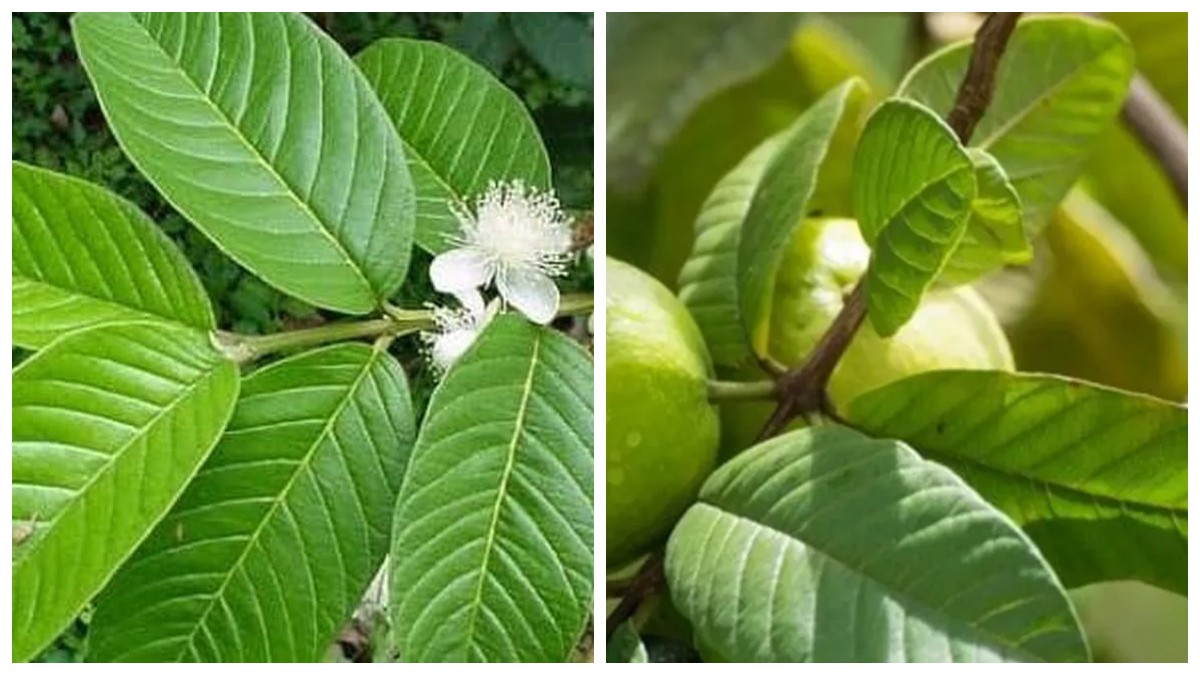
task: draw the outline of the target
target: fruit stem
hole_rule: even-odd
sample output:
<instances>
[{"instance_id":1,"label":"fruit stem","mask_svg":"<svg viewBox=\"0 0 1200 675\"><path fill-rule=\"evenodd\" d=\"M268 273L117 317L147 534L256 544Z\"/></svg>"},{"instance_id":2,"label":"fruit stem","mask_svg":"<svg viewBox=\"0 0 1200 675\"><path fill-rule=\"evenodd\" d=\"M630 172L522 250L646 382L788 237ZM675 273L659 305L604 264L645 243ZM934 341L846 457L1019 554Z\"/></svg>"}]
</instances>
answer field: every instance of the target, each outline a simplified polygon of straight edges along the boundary
<instances>
[{"instance_id":1,"label":"fruit stem","mask_svg":"<svg viewBox=\"0 0 1200 675\"><path fill-rule=\"evenodd\" d=\"M642 603L665 585L665 572L662 555L652 554L641 566L617 606L608 616L606 622L606 639L611 639L614 634L621 624L633 617Z\"/></svg>"},{"instance_id":2,"label":"fruit stem","mask_svg":"<svg viewBox=\"0 0 1200 675\"><path fill-rule=\"evenodd\" d=\"M771 400L778 398L779 392L777 383L772 380L767 380L752 382L741 382L710 380L707 384L707 397L710 402L758 400Z\"/></svg>"},{"instance_id":3,"label":"fruit stem","mask_svg":"<svg viewBox=\"0 0 1200 675\"><path fill-rule=\"evenodd\" d=\"M795 416L816 412L838 419L826 393L828 382L834 370L866 316L867 310L864 278L860 279L846 299L840 312L804 362L798 367L789 370L778 378L779 404L759 435L760 442L775 435ZM1021 13L991 13L976 33L969 64L957 93L955 104L947 116L947 122L963 144L967 145L976 126L991 103L999 63Z\"/></svg>"}]
</instances>

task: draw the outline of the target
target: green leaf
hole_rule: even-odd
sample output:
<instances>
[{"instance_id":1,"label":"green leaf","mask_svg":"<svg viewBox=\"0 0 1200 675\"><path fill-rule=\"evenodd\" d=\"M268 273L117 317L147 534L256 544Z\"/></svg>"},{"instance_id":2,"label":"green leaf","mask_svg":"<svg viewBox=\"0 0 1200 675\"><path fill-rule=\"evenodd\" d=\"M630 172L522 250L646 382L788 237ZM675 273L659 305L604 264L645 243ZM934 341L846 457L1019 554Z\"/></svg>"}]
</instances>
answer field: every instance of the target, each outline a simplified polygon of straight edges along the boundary
<instances>
[{"instance_id":1,"label":"green leaf","mask_svg":"<svg viewBox=\"0 0 1200 675\"><path fill-rule=\"evenodd\" d=\"M255 372L243 382L241 396L223 439L174 507L98 598L89 636L89 661L303 662L321 660L340 627L356 607L386 554L393 506L415 434L408 387L402 367L385 351L360 344L341 344L294 356Z\"/></svg>"},{"instance_id":2,"label":"green leaf","mask_svg":"<svg viewBox=\"0 0 1200 675\"><path fill-rule=\"evenodd\" d=\"M301 15L261 13L165 14L77 14L72 21L78 50L112 130L130 159L180 211L234 259L276 287L314 305L349 313L367 313L396 289L405 277L413 235L413 189L400 140L365 79L336 43Z\"/></svg>"},{"instance_id":3,"label":"green leaf","mask_svg":"<svg viewBox=\"0 0 1200 675\"><path fill-rule=\"evenodd\" d=\"M796 120L786 133L786 138L762 174L746 213L738 245L736 260L738 303L743 328L757 353L766 354L766 326L773 300L775 276L787 243L807 213L808 202L817 187L818 175L832 141L843 124L852 125L866 90L861 80L852 78L826 94Z\"/></svg>"},{"instance_id":4,"label":"green leaf","mask_svg":"<svg viewBox=\"0 0 1200 675\"><path fill-rule=\"evenodd\" d=\"M51 343L13 371L12 451L14 532L22 531L21 542L13 535L13 659L20 662L31 659L66 627L165 514L215 444L232 411L239 387L236 366L212 347L206 334L178 325L145 322L101 326L74 332Z\"/></svg>"},{"instance_id":5,"label":"green leaf","mask_svg":"<svg viewBox=\"0 0 1200 675\"><path fill-rule=\"evenodd\" d=\"M592 364L589 356L561 333L529 324L517 316L503 315L494 319L434 392L397 504L391 555L391 616L400 658L406 661L564 661L570 657L592 606L593 552L593 444Z\"/></svg>"},{"instance_id":6,"label":"green leaf","mask_svg":"<svg viewBox=\"0 0 1200 675\"><path fill-rule=\"evenodd\" d=\"M914 376L866 394L852 402L849 415L853 423L868 433L902 439L927 457L951 468L1017 523L1034 539L1067 585L1074 587L1105 580L1135 579L1187 594L1187 407L1057 376L1004 373L995 371L940 371Z\"/></svg>"},{"instance_id":7,"label":"green leaf","mask_svg":"<svg viewBox=\"0 0 1200 675\"><path fill-rule=\"evenodd\" d=\"M963 236L977 190L974 163L953 132L940 118L923 106L903 99L890 99L877 108L864 127L855 156L852 194L855 212L865 240L872 246L871 262L866 275L868 314L875 329L883 338L895 334L914 314L924 293L938 275Z\"/></svg>"},{"instance_id":8,"label":"green leaf","mask_svg":"<svg viewBox=\"0 0 1200 675\"><path fill-rule=\"evenodd\" d=\"M871 439L845 427L828 426L798 430L753 447L717 470L702 489L699 502L684 515L668 542L665 566L672 599L693 624L699 642L736 661L1084 661L1089 655L1065 592L1030 540L947 469L921 458L900 442Z\"/></svg>"},{"instance_id":9,"label":"green leaf","mask_svg":"<svg viewBox=\"0 0 1200 675\"><path fill-rule=\"evenodd\" d=\"M989 106L970 139L970 145L988 151L1001 163L1024 203L1026 227L1036 233L1081 172L1095 139L1112 122L1125 96L1133 69L1133 51L1121 32L1105 22L1077 16L1043 16L1023 19L1014 30L996 75L996 89ZM950 112L969 59L972 44L968 40L936 52L915 67L900 86L899 95L917 100L941 114Z\"/></svg>"},{"instance_id":10,"label":"green leaf","mask_svg":"<svg viewBox=\"0 0 1200 675\"><path fill-rule=\"evenodd\" d=\"M215 322L206 291L180 251L151 220L133 205L95 184L14 161L13 169L13 343L28 348L41 348L61 334L98 324L134 320L168 320L201 329L213 329Z\"/></svg>"},{"instance_id":11,"label":"green leaf","mask_svg":"<svg viewBox=\"0 0 1200 675\"><path fill-rule=\"evenodd\" d=\"M1019 196L998 161L986 152L971 147L968 152L973 162L977 186L977 192L964 233L938 278L939 283L961 284L970 282L1007 264L1027 264L1032 258L1032 250L1023 226L1023 212Z\"/></svg>"},{"instance_id":12,"label":"green leaf","mask_svg":"<svg viewBox=\"0 0 1200 675\"><path fill-rule=\"evenodd\" d=\"M606 663L648 663L648 656L645 647L635 627L629 621L620 625L608 641L606 648Z\"/></svg>"},{"instance_id":13,"label":"green leaf","mask_svg":"<svg viewBox=\"0 0 1200 675\"><path fill-rule=\"evenodd\" d=\"M416 238L419 245L434 253L448 249L448 237L460 231L454 210L464 208L485 190L490 181L520 179L543 190L550 187L550 165L539 132L520 99L485 69L456 51L438 43L404 39L378 40L355 57L355 61L377 94L404 143L416 194L417 221Z\"/></svg>"},{"instance_id":14,"label":"green leaf","mask_svg":"<svg viewBox=\"0 0 1200 675\"><path fill-rule=\"evenodd\" d=\"M765 170L786 137L785 132L771 137L758 146L718 183L704 203L695 225L695 238L691 253L680 274L679 283L679 297L691 313L702 333L714 363L727 366L747 362L752 356L749 340L739 318L737 287L736 283L738 243L744 221L759 182Z\"/></svg>"}]
</instances>

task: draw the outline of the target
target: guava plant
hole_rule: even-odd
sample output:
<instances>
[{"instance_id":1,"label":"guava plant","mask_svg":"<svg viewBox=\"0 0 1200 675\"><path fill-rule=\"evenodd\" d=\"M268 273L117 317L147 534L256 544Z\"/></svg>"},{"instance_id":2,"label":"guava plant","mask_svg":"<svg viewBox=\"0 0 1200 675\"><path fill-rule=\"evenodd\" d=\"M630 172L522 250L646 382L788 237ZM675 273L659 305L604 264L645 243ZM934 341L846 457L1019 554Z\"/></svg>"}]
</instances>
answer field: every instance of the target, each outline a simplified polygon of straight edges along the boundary
<instances>
[{"instance_id":1,"label":"guava plant","mask_svg":"<svg viewBox=\"0 0 1200 675\"><path fill-rule=\"evenodd\" d=\"M559 661L572 658L589 621L592 593L592 362L577 340L548 325L557 317L590 313L591 296L560 295L554 279L589 260L550 189L550 166L539 133L519 100L481 67L439 43L382 39L352 59L302 14L204 14L79 14L72 20L76 46L109 124L130 159L180 213L242 266L285 293L342 317L312 328L252 337L219 330L201 283L169 239L134 205L96 185L25 164L13 163L13 342L34 352L13 371L13 658L30 661L82 612L90 615L86 658L95 661L320 661L367 592L383 605L381 657L413 661ZM441 380L418 420L405 368L388 349L400 339L421 339ZM414 244L434 255L430 280L447 298L445 307L397 307Z\"/></svg>"},{"instance_id":2,"label":"guava plant","mask_svg":"<svg viewBox=\"0 0 1200 675\"><path fill-rule=\"evenodd\" d=\"M1075 16L1018 17L999 13L986 19L973 40L947 46L915 65L892 95L878 99L861 78L834 84L784 130L769 137L727 172L701 207L676 295L646 271L609 259L607 309L607 541L609 597L608 660L647 660L640 634L672 635L711 661L1086 661L1092 657L1070 589L1105 581L1132 580L1187 596L1187 405L1057 375L1016 372L1006 333L972 285L990 272L1030 263L1035 242L1074 184L1095 141L1122 109L1134 70L1133 51L1124 34L1106 22ZM627 99L620 118L633 125L636 101Z\"/></svg>"}]
</instances>

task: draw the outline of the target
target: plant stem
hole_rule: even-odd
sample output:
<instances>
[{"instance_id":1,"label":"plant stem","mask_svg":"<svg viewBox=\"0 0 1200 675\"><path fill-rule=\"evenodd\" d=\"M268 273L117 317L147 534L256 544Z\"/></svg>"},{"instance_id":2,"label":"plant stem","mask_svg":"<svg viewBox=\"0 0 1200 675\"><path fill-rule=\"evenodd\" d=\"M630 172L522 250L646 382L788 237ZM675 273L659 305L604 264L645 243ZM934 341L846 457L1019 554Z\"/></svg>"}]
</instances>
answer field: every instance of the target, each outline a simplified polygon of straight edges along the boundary
<instances>
[{"instance_id":1,"label":"plant stem","mask_svg":"<svg viewBox=\"0 0 1200 675\"><path fill-rule=\"evenodd\" d=\"M784 373L778 380L779 404L759 435L759 441L775 436L795 416L817 412L836 417L826 392L828 382L834 370L866 316L865 282L861 279L847 297L841 310L803 364ZM995 86L996 72L1020 13L991 13L977 31L968 67L957 93L955 104L947 117L947 122L964 145L968 142L976 126L990 104Z\"/></svg>"},{"instance_id":2,"label":"plant stem","mask_svg":"<svg viewBox=\"0 0 1200 675\"><path fill-rule=\"evenodd\" d=\"M275 352L361 338L386 338L388 344L394 338L435 327L432 310L423 309L419 310L397 308L390 305L384 305L385 317L365 320L333 323L316 327L265 335L244 335L222 332L217 332L215 340L221 350L239 363L249 362ZM591 312L594 304L593 296L581 293L563 296L559 311L559 317Z\"/></svg>"},{"instance_id":3,"label":"plant stem","mask_svg":"<svg viewBox=\"0 0 1200 675\"><path fill-rule=\"evenodd\" d=\"M414 311L412 318L403 321L392 318L381 318L362 321L334 323L311 328L265 335L241 335L229 333L219 333L217 339L221 349L239 362L249 362L268 354L284 350L326 344L331 342L389 335L394 337L433 327L432 312L424 312L419 316Z\"/></svg>"},{"instance_id":4,"label":"plant stem","mask_svg":"<svg viewBox=\"0 0 1200 675\"><path fill-rule=\"evenodd\" d=\"M1187 131L1173 111L1143 75L1136 73L1131 84L1129 94L1122 111L1124 120L1143 146L1154 156L1169 178L1181 205L1186 209L1187 201Z\"/></svg>"},{"instance_id":5,"label":"plant stem","mask_svg":"<svg viewBox=\"0 0 1200 675\"><path fill-rule=\"evenodd\" d=\"M772 380L767 380L752 382L742 382L710 380L707 384L707 397L710 402L758 400L767 400L776 398L778 391L776 382Z\"/></svg>"},{"instance_id":6,"label":"plant stem","mask_svg":"<svg viewBox=\"0 0 1200 675\"><path fill-rule=\"evenodd\" d=\"M665 573L662 557L658 554L652 554L639 569L619 603L612 613L608 615L606 622L606 639L611 638L619 626L627 620L633 617L644 600L652 595L665 584Z\"/></svg>"}]
</instances>

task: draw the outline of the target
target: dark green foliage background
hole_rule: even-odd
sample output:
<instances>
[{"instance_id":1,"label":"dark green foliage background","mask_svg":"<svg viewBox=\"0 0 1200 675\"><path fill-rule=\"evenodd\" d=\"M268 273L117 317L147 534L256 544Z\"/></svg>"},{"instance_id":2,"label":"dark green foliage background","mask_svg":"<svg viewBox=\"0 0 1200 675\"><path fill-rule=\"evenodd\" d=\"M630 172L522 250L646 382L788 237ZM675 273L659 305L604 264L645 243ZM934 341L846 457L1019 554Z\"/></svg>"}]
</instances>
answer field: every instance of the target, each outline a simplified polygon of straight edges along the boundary
<instances>
[{"instance_id":1,"label":"dark green foliage background","mask_svg":"<svg viewBox=\"0 0 1200 675\"><path fill-rule=\"evenodd\" d=\"M84 178L107 187L141 207L177 242L205 284L221 328L243 333L268 333L320 324L334 317L284 295L242 269L170 207L124 155L109 129L75 51L70 30L70 13L19 13L13 15L12 43L13 85L12 158ZM565 207L572 211L591 211L593 198L592 15L573 13L511 15L499 13L309 13L351 56L381 37L408 37L445 42L484 65L527 104L539 126L551 157L556 190ZM400 339L392 350L409 371L417 411L423 411L435 381L421 365L416 338ZM431 257L416 248L409 276L395 299L400 306L417 307L436 299L426 272ZM86 614L38 660L79 661L86 633ZM582 269L559 283L564 292L592 291L591 269ZM23 356L14 350L14 364Z\"/></svg>"}]
</instances>

